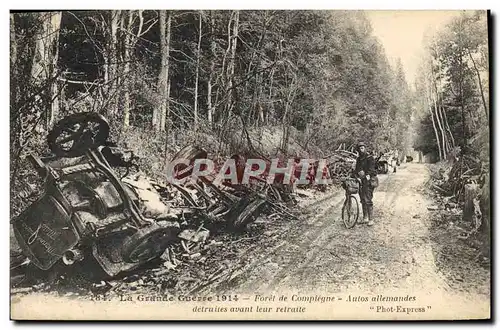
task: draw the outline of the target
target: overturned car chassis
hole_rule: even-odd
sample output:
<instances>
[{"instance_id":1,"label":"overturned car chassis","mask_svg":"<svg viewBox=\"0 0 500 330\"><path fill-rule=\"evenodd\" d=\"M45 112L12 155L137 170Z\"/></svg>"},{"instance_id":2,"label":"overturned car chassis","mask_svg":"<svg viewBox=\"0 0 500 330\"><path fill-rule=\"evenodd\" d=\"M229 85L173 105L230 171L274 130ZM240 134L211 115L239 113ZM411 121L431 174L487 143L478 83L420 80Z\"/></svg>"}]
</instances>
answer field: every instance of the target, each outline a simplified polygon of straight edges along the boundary
<instances>
[{"instance_id":1,"label":"overturned car chassis","mask_svg":"<svg viewBox=\"0 0 500 330\"><path fill-rule=\"evenodd\" d=\"M263 182L261 187L216 185L208 178L184 186L154 182L139 173L118 177L116 168L127 168L127 173L132 164L133 156L127 161L127 152L121 150L108 141L109 126L105 118L96 113L77 113L64 118L54 126L47 138L52 153L49 157L28 156L40 176L45 178L45 188L42 196L11 221L16 239L30 263L43 270L48 270L57 263L72 264L90 256L94 258L107 275L114 276L122 272L131 270L162 255L173 244L179 244L188 252L208 238L208 231L203 227L207 222L220 221L234 230L243 230L260 212L281 206L279 190ZM188 146L174 156L194 160L207 155L202 148ZM191 166L186 166L179 171L180 175L190 175Z\"/></svg>"}]
</instances>

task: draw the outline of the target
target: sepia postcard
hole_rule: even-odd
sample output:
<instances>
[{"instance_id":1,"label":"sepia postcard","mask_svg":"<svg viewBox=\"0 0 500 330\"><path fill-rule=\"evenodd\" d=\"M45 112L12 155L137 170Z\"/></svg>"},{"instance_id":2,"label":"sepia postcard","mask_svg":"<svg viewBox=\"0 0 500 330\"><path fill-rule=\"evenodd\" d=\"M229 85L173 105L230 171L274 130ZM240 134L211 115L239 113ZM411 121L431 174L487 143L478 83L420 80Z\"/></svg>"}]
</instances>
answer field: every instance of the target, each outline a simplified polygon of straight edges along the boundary
<instances>
[{"instance_id":1,"label":"sepia postcard","mask_svg":"<svg viewBox=\"0 0 500 330\"><path fill-rule=\"evenodd\" d=\"M10 320L491 320L490 179L490 12L483 10L362 11L358 10L145 10L10 11Z\"/></svg>"}]
</instances>

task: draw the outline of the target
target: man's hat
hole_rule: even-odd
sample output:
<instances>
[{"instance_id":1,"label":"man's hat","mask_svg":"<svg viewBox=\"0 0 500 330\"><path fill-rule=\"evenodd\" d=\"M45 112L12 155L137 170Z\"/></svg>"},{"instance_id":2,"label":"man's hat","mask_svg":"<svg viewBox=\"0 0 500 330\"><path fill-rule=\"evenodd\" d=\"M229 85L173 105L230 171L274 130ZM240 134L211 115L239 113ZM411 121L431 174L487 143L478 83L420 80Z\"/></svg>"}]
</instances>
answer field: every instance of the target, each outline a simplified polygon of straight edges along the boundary
<instances>
[{"instance_id":1,"label":"man's hat","mask_svg":"<svg viewBox=\"0 0 500 330\"><path fill-rule=\"evenodd\" d=\"M362 146L366 147L366 144L363 142L358 142L357 147L358 148Z\"/></svg>"}]
</instances>

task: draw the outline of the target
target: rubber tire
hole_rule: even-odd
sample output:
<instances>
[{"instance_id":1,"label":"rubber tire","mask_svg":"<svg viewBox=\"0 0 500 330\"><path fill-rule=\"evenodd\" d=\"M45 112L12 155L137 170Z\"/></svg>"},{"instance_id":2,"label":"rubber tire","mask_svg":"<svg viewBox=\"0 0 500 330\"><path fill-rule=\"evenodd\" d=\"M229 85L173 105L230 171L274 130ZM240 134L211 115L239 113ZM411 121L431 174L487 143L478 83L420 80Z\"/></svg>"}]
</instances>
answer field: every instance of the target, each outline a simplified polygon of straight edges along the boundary
<instances>
[{"instance_id":1,"label":"rubber tire","mask_svg":"<svg viewBox=\"0 0 500 330\"><path fill-rule=\"evenodd\" d=\"M183 171L189 169L176 179L182 179L191 175L193 169L194 163L196 159L206 159L208 156L207 152L201 148L196 146L188 145L175 154L171 160L172 162L179 159L189 160L190 165L188 166L181 164L177 164L175 168L179 171Z\"/></svg>"},{"instance_id":2,"label":"rubber tire","mask_svg":"<svg viewBox=\"0 0 500 330\"><path fill-rule=\"evenodd\" d=\"M347 229L349 229L353 228L356 224L359 217L359 204L357 200L353 195L349 195L349 198L351 201L351 211L354 211L354 220L347 219L347 215L346 214L348 206L348 200L345 201L342 210L342 219ZM352 210L353 206L356 210Z\"/></svg>"},{"instance_id":3,"label":"rubber tire","mask_svg":"<svg viewBox=\"0 0 500 330\"><path fill-rule=\"evenodd\" d=\"M89 121L98 122L101 126L95 142L87 147L87 149L96 147L105 143L109 136L110 127L108 122L103 116L96 112L83 112L79 113L76 113L65 117L55 124L53 128L49 133L47 138L47 142L50 149L56 156L72 158L80 156L84 154L87 150L75 150L65 151L58 147L56 143L56 140L60 133L65 129L68 124L74 124Z\"/></svg>"},{"instance_id":4,"label":"rubber tire","mask_svg":"<svg viewBox=\"0 0 500 330\"><path fill-rule=\"evenodd\" d=\"M173 156L172 161L173 161L177 159L187 159L191 162L197 159L200 159L207 158L208 155L206 151L201 148L196 146L189 145L183 148Z\"/></svg>"},{"instance_id":5,"label":"rubber tire","mask_svg":"<svg viewBox=\"0 0 500 330\"><path fill-rule=\"evenodd\" d=\"M134 263L144 263L160 256L165 250L176 238L180 231L180 228L171 226L167 227L162 227L155 223L139 230L125 240L122 247L122 257L125 262ZM143 256L137 256L137 249L143 244L152 244L147 241L153 239L159 244L148 252L150 253Z\"/></svg>"},{"instance_id":6,"label":"rubber tire","mask_svg":"<svg viewBox=\"0 0 500 330\"><path fill-rule=\"evenodd\" d=\"M243 228L248 224L249 224L252 219L253 214L263 205L266 201L262 199L257 199L255 200L254 200L245 207L243 211L239 214L233 222L233 227L237 229L241 229Z\"/></svg>"}]
</instances>

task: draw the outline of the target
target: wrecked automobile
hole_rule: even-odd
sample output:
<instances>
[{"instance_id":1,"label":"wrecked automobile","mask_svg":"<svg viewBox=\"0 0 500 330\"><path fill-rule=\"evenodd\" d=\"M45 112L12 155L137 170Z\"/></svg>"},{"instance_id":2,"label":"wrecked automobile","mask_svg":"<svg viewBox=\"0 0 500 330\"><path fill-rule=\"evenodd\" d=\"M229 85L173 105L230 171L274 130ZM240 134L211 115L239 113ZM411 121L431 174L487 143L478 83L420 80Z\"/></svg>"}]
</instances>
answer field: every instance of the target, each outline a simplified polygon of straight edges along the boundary
<instances>
[{"instance_id":1,"label":"wrecked automobile","mask_svg":"<svg viewBox=\"0 0 500 330\"><path fill-rule=\"evenodd\" d=\"M186 228L185 211L166 206L153 183L141 175L128 175L128 171L133 164L133 155L128 155L108 140L110 128L105 118L96 112L71 114L59 121L49 133L47 142L52 154L45 157L29 155L29 159L39 175L44 179L44 187L42 196L11 221L15 237L25 257L40 270L47 270L61 262L69 266L88 257L94 258L105 273L111 276L133 269L162 255L169 246L180 240L199 238L192 229ZM117 168L126 168L127 174L119 178Z\"/></svg>"}]
</instances>

